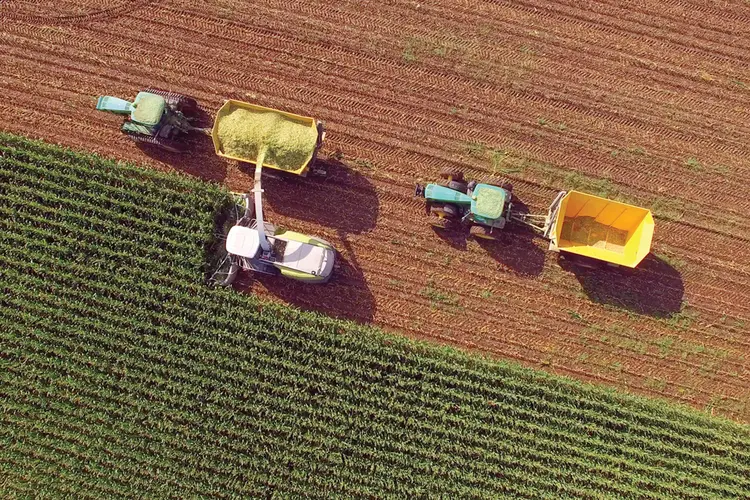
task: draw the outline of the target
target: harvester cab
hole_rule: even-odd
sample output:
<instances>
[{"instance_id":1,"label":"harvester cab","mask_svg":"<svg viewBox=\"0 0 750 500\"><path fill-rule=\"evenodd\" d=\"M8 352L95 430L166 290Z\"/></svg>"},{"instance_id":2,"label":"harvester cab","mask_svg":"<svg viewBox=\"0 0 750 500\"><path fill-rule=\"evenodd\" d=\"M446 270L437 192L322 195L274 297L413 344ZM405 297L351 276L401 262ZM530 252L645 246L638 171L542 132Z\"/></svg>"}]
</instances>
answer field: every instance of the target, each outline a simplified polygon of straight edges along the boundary
<instances>
[{"instance_id":1,"label":"harvester cab","mask_svg":"<svg viewBox=\"0 0 750 500\"><path fill-rule=\"evenodd\" d=\"M511 184L496 185L474 182L464 182L463 173L445 170L440 175L448 180L445 185L435 184L417 185L416 194L425 198L431 214L435 217L434 224L439 227L444 227L448 221L457 221L470 227L470 232L473 236L484 239L496 239L510 218L512 203L512 188Z\"/></svg>"},{"instance_id":2,"label":"harvester cab","mask_svg":"<svg viewBox=\"0 0 750 500\"><path fill-rule=\"evenodd\" d=\"M203 131L192 126L191 122L194 118L198 108L195 100L184 95L153 89L148 89L138 93L133 102L111 96L100 96L97 101L96 109L102 111L126 116L120 130L134 141L152 144L173 152L180 152L184 151L183 139L186 134L194 130Z\"/></svg>"}]
</instances>

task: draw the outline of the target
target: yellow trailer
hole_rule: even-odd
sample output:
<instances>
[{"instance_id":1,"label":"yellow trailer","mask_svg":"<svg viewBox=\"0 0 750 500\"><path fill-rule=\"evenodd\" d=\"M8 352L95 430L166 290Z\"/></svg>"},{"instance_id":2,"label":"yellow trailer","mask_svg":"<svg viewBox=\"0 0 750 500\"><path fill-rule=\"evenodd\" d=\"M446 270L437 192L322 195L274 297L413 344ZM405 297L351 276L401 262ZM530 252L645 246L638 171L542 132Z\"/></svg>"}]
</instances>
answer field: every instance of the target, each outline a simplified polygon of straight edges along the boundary
<instances>
[{"instance_id":1,"label":"yellow trailer","mask_svg":"<svg viewBox=\"0 0 750 500\"><path fill-rule=\"evenodd\" d=\"M638 265L650 251L654 228L654 218L649 210L585 193L573 191L562 191L551 205L545 224L545 235L550 241L550 251L565 252L595 259L609 263L633 268Z\"/></svg>"},{"instance_id":2,"label":"yellow trailer","mask_svg":"<svg viewBox=\"0 0 750 500\"><path fill-rule=\"evenodd\" d=\"M325 174L313 169L317 154L323 143L325 135L323 123L315 118L298 115L236 100L227 100L217 112L211 131L211 135L217 155L228 159L256 164L260 150L267 146L268 153L264 157L262 166L298 175L305 176L311 171L316 174Z\"/></svg>"}]
</instances>

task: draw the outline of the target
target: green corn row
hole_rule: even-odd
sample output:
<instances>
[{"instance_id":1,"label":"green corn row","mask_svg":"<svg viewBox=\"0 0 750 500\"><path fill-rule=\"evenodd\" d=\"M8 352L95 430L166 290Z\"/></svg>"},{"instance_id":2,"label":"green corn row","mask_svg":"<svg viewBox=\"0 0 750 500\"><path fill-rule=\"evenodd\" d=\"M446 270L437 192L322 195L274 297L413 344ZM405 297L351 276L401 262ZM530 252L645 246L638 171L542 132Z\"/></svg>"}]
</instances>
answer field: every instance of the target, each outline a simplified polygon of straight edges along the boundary
<instances>
[{"instance_id":1,"label":"green corn row","mask_svg":"<svg viewBox=\"0 0 750 500\"><path fill-rule=\"evenodd\" d=\"M666 403L625 395L507 364L390 336L373 329L261 301L241 293L204 286L206 253L212 243L216 214L229 198L222 188L180 176L151 171L0 133L0 490L7 496L49 495L91 498L186 496L399 497L417 496L559 498L599 497L678 498L741 498L750 496L750 431L747 427Z\"/></svg>"}]
</instances>

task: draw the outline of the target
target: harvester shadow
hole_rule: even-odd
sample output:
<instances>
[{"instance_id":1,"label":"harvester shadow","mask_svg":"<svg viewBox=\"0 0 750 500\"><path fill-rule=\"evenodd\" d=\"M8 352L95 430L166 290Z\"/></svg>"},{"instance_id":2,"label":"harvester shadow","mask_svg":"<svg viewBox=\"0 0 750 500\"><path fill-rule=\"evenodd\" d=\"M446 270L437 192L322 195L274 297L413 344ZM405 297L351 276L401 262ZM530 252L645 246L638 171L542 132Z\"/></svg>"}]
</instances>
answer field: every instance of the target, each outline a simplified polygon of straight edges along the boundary
<instances>
[{"instance_id":1,"label":"harvester shadow","mask_svg":"<svg viewBox=\"0 0 750 500\"><path fill-rule=\"evenodd\" d=\"M592 301L617 307L628 311L660 318L667 317L680 311L683 305L684 287L682 278L679 272L664 260L650 253L636 268L615 268L605 267L597 269L582 268L574 262L561 258L558 262L562 268L572 272L581 284L583 291Z\"/></svg>"},{"instance_id":2,"label":"harvester shadow","mask_svg":"<svg viewBox=\"0 0 750 500\"><path fill-rule=\"evenodd\" d=\"M375 310L375 299L367 284L366 280L348 243L343 243L348 258L344 258L341 253L337 253L337 266L329 282L325 284L312 284L301 282L278 276L241 273L234 285L236 289L251 292L255 282L261 285L273 296L302 309L314 311L325 315L366 323L373 321Z\"/></svg>"},{"instance_id":3,"label":"harvester shadow","mask_svg":"<svg viewBox=\"0 0 750 500\"><path fill-rule=\"evenodd\" d=\"M312 177L306 178L283 174L264 177L264 199L275 213L328 227L343 235L363 233L372 230L375 226L379 211L379 200L375 188L369 179L338 160L330 158L318 160L318 165L327 169L327 176L323 179Z\"/></svg>"},{"instance_id":4,"label":"harvester shadow","mask_svg":"<svg viewBox=\"0 0 750 500\"><path fill-rule=\"evenodd\" d=\"M177 170L198 178L209 181L223 182L227 174L227 162L216 155L212 140L209 136L199 133L191 133L187 140L185 153L172 153L152 144L144 143L137 143L138 148L142 150L144 154L155 160L170 166Z\"/></svg>"}]
</instances>

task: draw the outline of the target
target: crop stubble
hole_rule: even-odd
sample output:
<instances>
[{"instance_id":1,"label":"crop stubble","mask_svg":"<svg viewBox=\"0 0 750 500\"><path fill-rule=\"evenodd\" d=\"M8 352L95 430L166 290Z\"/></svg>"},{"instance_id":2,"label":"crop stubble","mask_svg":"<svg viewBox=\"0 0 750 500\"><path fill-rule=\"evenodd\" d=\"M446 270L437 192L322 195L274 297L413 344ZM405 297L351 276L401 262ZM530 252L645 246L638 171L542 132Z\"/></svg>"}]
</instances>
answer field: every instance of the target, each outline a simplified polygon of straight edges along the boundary
<instances>
[{"instance_id":1,"label":"crop stubble","mask_svg":"<svg viewBox=\"0 0 750 500\"><path fill-rule=\"evenodd\" d=\"M1 38L0 75L2 128L167 169L180 169L245 190L252 184L248 169L219 162L207 147L186 158L145 154L116 133L116 119L93 111L92 94L128 96L145 86L167 87L196 96L207 110L217 109L223 98L237 98L323 118L330 130L323 155L339 151L356 175L333 174L328 181L300 180L274 184L276 190L266 205L273 221L330 239L348 263L330 287L311 291L293 283L251 282L251 291L307 307L523 361L555 371L704 406L746 422L750 418L749 339L750 270L746 220L750 206L743 193L750 171L741 159L748 157L747 67L747 10L712 8L708 5L652 2L626 11L609 3L459 2L386 3L366 13L353 1L331 6L310 2L291 10L278 0L247 7L238 1L186 8L170 1L125 11L110 2L78 3L78 10L112 8L119 18L86 18L67 4L58 4L59 17L25 6L22 18L8 18ZM451 235L453 245L432 232L420 204L410 197L414 180L432 181L441 167L450 164L482 179L494 176L488 154L467 154L466 143L477 143L529 161L509 174L521 199L533 210L543 210L564 178L572 172L607 181L622 195L646 205L667 197L679 200L678 215L659 220L654 252L669 255L681 279L666 275L663 266L647 266L631 281L632 295L666 287L664 294L678 296L682 285L688 308L670 320L629 312L625 306L596 304L573 274L560 269L541 241L522 246L514 234L503 244L484 246ZM586 280L605 283L617 278L597 272ZM693 171L684 164L694 156L701 166ZM11 3L0 11L0 17L14 13ZM404 55L410 43L414 59Z\"/></svg>"}]
</instances>

